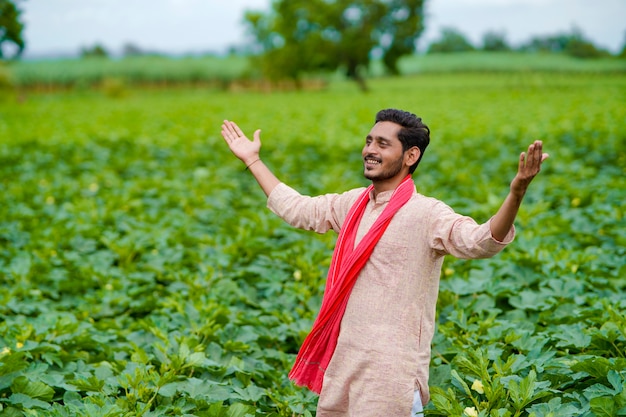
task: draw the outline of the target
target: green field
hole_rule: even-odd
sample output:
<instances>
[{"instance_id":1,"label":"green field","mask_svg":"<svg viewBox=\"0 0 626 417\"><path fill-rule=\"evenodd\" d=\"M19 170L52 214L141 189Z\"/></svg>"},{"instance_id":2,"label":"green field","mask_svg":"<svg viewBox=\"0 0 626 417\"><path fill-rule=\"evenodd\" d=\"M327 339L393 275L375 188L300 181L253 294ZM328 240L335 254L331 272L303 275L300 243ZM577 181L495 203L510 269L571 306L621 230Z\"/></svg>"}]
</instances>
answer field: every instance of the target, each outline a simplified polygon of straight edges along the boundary
<instances>
[{"instance_id":1,"label":"green field","mask_svg":"<svg viewBox=\"0 0 626 417\"><path fill-rule=\"evenodd\" d=\"M117 59L98 58L82 59L35 60L12 62L4 67L0 65L0 88L7 83L17 88L38 91L44 91L64 89L83 90L93 87L100 87L107 89L140 85L144 87L199 86L204 88L227 89L237 82L258 83L262 81L261 75L253 60L243 56L196 56L178 57L156 56L140 56ZM562 54L550 53L490 52L469 52L465 53L414 55L403 57L399 63L399 70L402 75L455 72L526 72L535 71L555 73L619 74L626 74L626 59L614 57L598 59L579 59ZM309 79L326 82L345 78L340 70L332 73L308 74L303 76L305 80ZM385 72L380 61L372 61L368 76L373 77L385 76Z\"/></svg>"},{"instance_id":2,"label":"green field","mask_svg":"<svg viewBox=\"0 0 626 417\"><path fill-rule=\"evenodd\" d=\"M480 416L626 416L626 222L623 209L626 186L626 80L622 72L516 72L430 73L370 80L371 91L364 95L348 82L331 82L325 90L301 92L227 92L212 88L142 89L123 87L115 95L101 90L77 90L47 94L10 90L0 97L0 292L0 414L8 416L294 416L315 414L316 397L288 382L287 373L318 309L335 237L293 230L265 209L265 197L243 165L231 155L219 134L222 119L234 119L247 132L262 128L263 158L281 179L304 193L336 192L364 184L360 150L377 110L391 106L417 112L432 129L432 142L414 177L420 192L444 200L459 212L485 222L497 209L516 170L518 154L533 140L540 139L551 156L531 186L516 223L517 239L494 259L466 261L446 259L440 293L438 327L433 346L431 381L433 396L426 415L463 416L465 407L475 407ZM480 379L484 390L470 388Z\"/></svg>"}]
</instances>

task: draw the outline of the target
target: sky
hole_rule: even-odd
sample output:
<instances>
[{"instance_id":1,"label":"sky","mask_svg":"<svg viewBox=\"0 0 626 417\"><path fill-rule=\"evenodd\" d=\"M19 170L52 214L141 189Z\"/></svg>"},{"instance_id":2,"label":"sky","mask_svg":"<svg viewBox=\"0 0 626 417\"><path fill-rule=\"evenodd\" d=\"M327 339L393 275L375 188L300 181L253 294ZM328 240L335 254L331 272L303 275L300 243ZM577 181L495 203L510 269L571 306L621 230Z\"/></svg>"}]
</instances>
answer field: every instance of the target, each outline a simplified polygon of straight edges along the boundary
<instances>
[{"instance_id":1,"label":"sky","mask_svg":"<svg viewBox=\"0 0 626 417\"><path fill-rule=\"evenodd\" d=\"M231 45L245 45L246 33L242 21L245 10L269 10L271 0L17 0L22 13L26 46L25 57L41 57L59 55L77 55L81 48L101 44L111 53L119 53L125 44L133 44L144 50L173 54L189 54L209 52L225 53ZM595 45L618 53L626 42L626 0L426 0L425 29L418 44L421 50L438 37L442 28L455 28L465 35L474 45L479 45L483 35L489 31L503 33L510 44L516 46L536 36L570 33L576 28Z\"/></svg>"}]
</instances>

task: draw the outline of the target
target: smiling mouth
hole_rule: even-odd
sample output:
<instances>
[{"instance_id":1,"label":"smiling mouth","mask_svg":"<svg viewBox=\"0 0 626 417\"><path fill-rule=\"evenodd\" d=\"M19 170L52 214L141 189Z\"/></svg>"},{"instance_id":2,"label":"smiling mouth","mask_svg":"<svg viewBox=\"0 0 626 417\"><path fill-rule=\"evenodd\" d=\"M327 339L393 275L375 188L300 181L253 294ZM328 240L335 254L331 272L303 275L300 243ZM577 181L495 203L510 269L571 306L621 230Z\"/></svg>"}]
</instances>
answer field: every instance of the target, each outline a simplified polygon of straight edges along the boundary
<instances>
[{"instance_id":1,"label":"smiling mouth","mask_svg":"<svg viewBox=\"0 0 626 417\"><path fill-rule=\"evenodd\" d=\"M378 159L370 157L363 158L366 165L378 165L382 163L382 161Z\"/></svg>"}]
</instances>

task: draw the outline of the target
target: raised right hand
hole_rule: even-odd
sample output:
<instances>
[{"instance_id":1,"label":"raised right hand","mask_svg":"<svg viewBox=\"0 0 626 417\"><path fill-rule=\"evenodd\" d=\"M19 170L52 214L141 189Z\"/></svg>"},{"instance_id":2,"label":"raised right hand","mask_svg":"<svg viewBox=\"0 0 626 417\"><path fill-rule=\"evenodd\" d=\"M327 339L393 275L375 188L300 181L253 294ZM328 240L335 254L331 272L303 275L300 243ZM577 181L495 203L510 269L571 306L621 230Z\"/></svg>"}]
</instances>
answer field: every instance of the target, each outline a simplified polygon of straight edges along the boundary
<instances>
[{"instance_id":1,"label":"raised right hand","mask_svg":"<svg viewBox=\"0 0 626 417\"><path fill-rule=\"evenodd\" d=\"M261 146L260 135L260 129L257 129L254 133L252 141L247 138L235 122L224 120L222 127L221 134L228 145L232 153L238 158L247 166L255 161L259 159L259 155Z\"/></svg>"}]
</instances>

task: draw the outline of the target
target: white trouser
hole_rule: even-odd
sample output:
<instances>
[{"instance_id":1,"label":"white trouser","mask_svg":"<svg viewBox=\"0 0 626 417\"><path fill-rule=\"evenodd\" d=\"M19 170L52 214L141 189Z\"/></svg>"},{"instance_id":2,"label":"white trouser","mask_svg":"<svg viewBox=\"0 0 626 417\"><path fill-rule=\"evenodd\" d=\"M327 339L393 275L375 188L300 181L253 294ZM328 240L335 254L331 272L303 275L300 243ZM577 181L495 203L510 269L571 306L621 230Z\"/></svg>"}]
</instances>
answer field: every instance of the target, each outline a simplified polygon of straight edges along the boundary
<instances>
[{"instance_id":1,"label":"white trouser","mask_svg":"<svg viewBox=\"0 0 626 417\"><path fill-rule=\"evenodd\" d=\"M423 416L423 406L421 400L420 391L415 389L414 394L413 404L411 412L411 417L418 416Z\"/></svg>"}]
</instances>

